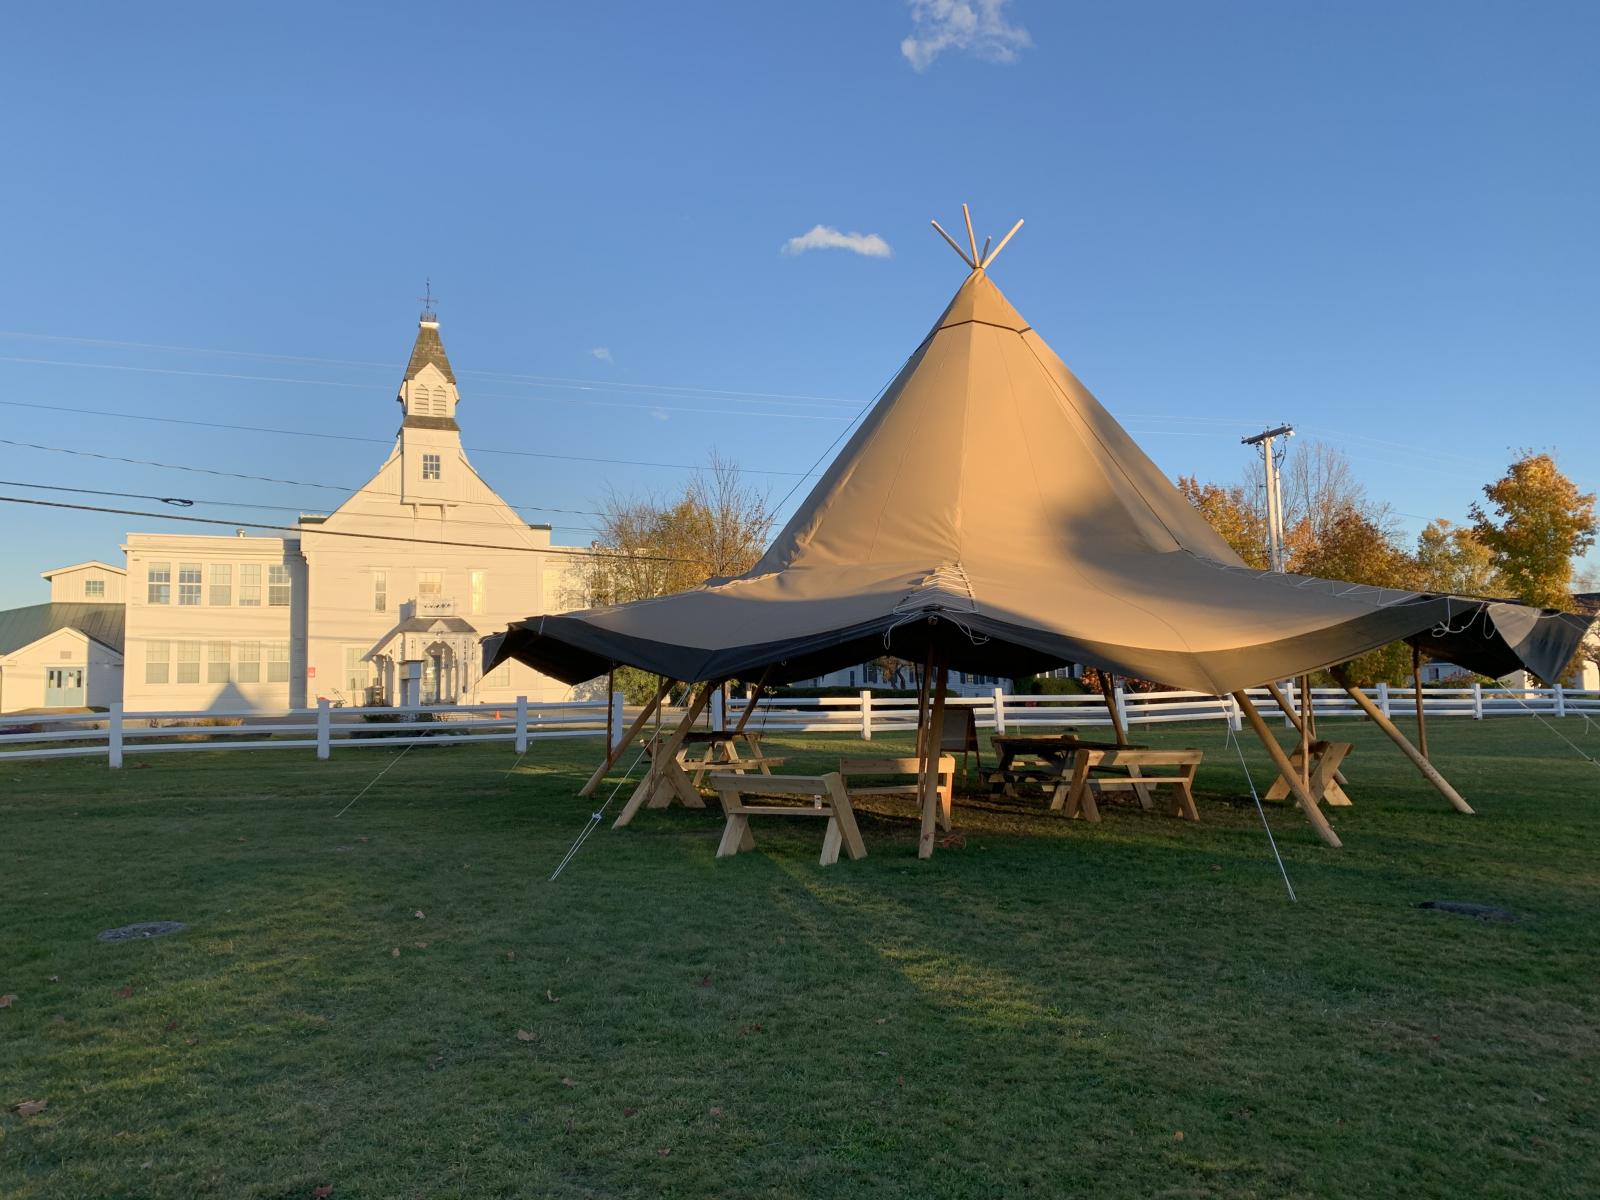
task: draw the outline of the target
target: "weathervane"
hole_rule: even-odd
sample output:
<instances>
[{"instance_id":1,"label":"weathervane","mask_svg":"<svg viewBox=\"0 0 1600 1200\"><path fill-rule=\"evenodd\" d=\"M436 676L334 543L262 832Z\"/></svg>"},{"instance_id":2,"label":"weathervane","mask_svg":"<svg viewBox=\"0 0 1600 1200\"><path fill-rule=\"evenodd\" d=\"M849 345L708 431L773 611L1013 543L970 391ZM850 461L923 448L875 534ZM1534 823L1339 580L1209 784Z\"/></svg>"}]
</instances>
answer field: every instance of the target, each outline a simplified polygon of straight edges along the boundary
<instances>
[{"instance_id":1,"label":"weathervane","mask_svg":"<svg viewBox=\"0 0 1600 1200\"><path fill-rule=\"evenodd\" d=\"M963 203L962 207L970 252L964 250L943 228L935 219L930 222L933 227L967 265L974 270L986 269L1024 223L1020 218L991 253L989 249L991 239L986 237L982 253L978 251L968 205Z\"/></svg>"},{"instance_id":2,"label":"weathervane","mask_svg":"<svg viewBox=\"0 0 1600 1200\"><path fill-rule=\"evenodd\" d=\"M436 321L436 313L434 307L434 302L431 292L431 276L425 278L425 297L419 298L423 305L421 319L425 321Z\"/></svg>"}]
</instances>

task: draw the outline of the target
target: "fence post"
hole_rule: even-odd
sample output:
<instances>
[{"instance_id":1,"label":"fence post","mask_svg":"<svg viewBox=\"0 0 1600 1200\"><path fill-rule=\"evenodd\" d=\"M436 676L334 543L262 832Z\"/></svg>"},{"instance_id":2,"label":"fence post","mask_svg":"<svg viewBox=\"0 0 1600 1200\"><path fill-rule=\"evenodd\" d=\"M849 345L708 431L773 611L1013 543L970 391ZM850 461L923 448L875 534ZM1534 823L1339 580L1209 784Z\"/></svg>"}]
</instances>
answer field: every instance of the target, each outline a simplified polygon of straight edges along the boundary
<instances>
[{"instance_id":1,"label":"fence post","mask_svg":"<svg viewBox=\"0 0 1600 1200\"><path fill-rule=\"evenodd\" d=\"M320 760L326 760L330 757L331 721L330 699L326 697L319 697L316 721L316 757Z\"/></svg>"},{"instance_id":2,"label":"fence post","mask_svg":"<svg viewBox=\"0 0 1600 1200\"><path fill-rule=\"evenodd\" d=\"M525 754L528 746L528 702L525 695L518 695L515 702L515 727L514 750L518 756Z\"/></svg>"},{"instance_id":3,"label":"fence post","mask_svg":"<svg viewBox=\"0 0 1600 1200\"><path fill-rule=\"evenodd\" d=\"M994 723L995 733L1001 735L1006 734L1005 715L1005 696L1001 687L997 686L993 689Z\"/></svg>"},{"instance_id":4,"label":"fence post","mask_svg":"<svg viewBox=\"0 0 1600 1200\"><path fill-rule=\"evenodd\" d=\"M871 740L873 732L872 725L872 692L866 688L859 691L860 709L861 736L863 740Z\"/></svg>"},{"instance_id":5,"label":"fence post","mask_svg":"<svg viewBox=\"0 0 1600 1200\"><path fill-rule=\"evenodd\" d=\"M1299 677L1294 677L1284 682L1282 688L1289 702L1289 711L1285 711L1282 716L1284 728L1288 729L1292 727L1290 711L1299 711L1300 698L1299 693Z\"/></svg>"},{"instance_id":6,"label":"fence post","mask_svg":"<svg viewBox=\"0 0 1600 1200\"><path fill-rule=\"evenodd\" d=\"M112 769L120 769L123 764L123 723L124 705L120 700L109 705L107 730L108 744L108 766Z\"/></svg>"},{"instance_id":7,"label":"fence post","mask_svg":"<svg viewBox=\"0 0 1600 1200\"><path fill-rule=\"evenodd\" d=\"M614 750L621 744L621 740L626 730L626 724L624 712L625 704L625 694L621 692L612 692L610 698L612 717L610 724L613 740L608 749Z\"/></svg>"},{"instance_id":8,"label":"fence post","mask_svg":"<svg viewBox=\"0 0 1600 1200\"><path fill-rule=\"evenodd\" d=\"M726 728L723 688L720 682L712 692L709 706L710 710L709 720L711 730L722 730Z\"/></svg>"},{"instance_id":9,"label":"fence post","mask_svg":"<svg viewBox=\"0 0 1600 1200\"><path fill-rule=\"evenodd\" d=\"M1125 694L1121 685L1117 683L1113 690L1113 701L1120 723L1125 731L1128 727L1128 718L1126 708Z\"/></svg>"},{"instance_id":10,"label":"fence post","mask_svg":"<svg viewBox=\"0 0 1600 1200\"><path fill-rule=\"evenodd\" d=\"M1377 684L1378 698L1378 706L1382 714L1386 717L1391 717L1389 688L1386 682L1381 681Z\"/></svg>"},{"instance_id":11,"label":"fence post","mask_svg":"<svg viewBox=\"0 0 1600 1200\"><path fill-rule=\"evenodd\" d=\"M1566 715L1564 688L1559 682L1554 685L1555 711L1555 716L1563 719Z\"/></svg>"},{"instance_id":12,"label":"fence post","mask_svg":"<svg viewBox=\"0 0 1600 1200\"><path fill-rule=\"evenodd\" d=\"M1474 680L1472 687L1473 709L1473 719L1482 720L1484 716L1484 710L1481 683Z\"/></svg>"},{"instance_id":13,"label":"fence post","mask_svg":"<svg viewBox=\"0 0 1600 1200\"><path fill-rule=\"evenodd\" d=\"M1234 697L1230 694L1225 701L1225 714L1229 727L1236 733L1242 731L1242 710Z\"/></svg>"}]
</instances>

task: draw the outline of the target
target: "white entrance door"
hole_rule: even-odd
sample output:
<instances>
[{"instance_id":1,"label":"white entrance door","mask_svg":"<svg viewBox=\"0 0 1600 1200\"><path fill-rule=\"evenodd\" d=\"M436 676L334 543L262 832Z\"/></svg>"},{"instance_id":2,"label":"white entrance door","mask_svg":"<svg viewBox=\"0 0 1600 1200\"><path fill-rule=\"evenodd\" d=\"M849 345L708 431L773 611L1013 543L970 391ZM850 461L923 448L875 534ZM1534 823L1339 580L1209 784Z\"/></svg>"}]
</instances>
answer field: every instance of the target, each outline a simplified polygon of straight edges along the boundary
<instances>
[{"instance_id":1,"label":"white entrance door","mask_svg":"<svg viewBox=\"0 0 1600 1200\"><path fill-rule=\"evenodd\" d=\"M83 707L86 703L85 674L86 670L83 666L47 667L44 703L46 707Z\"/></svg>"}]
</instances>

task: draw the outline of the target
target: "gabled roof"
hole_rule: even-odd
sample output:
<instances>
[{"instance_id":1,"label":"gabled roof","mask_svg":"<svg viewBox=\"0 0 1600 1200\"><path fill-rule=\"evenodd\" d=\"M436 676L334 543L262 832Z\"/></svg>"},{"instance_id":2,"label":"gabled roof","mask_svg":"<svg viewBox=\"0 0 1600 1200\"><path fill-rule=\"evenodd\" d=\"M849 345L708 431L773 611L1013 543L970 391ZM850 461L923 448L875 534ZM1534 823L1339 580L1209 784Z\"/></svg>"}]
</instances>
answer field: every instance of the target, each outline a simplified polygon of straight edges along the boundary
<instances>
[{"instance_id":1,"label":"gabled roof","mask_svg":"<svg viewBox=\"0 0 1600 1200\"><path fill-rule=\"evenodd\" d=\"M979 269L971 272L948 307L758 563L743 575L659 599L528 619L485 645L488 665L510 656L569 683L590 679L619 663L686 681L765 676L771 684L806 678L888 653L916 662L933 653L955 670L1015 677L1075 662L1214 695L1335 665L1398 639L1496 677L1522 664L1551 679L1570 658L1587 621L1533 608L1250 570Z\"/></svg>"},{"instance_id":2,"label":"gabled roof","mask_svg":"<svg viewBox=\"0 0 1600 1200\"><path fill-rule=\"evenodd\" d=\"M41 577L48 580L56 575L63 574L82 569L97 567L111 572L115 574L125 576L127 573L125 568L97 560L87 560L81 562L48 570L41 573Z\"/></svg>"},{"instance_id":3,"label":"gabled roof","mask_svg":"<svg viewBox=\"0 0 1600 1200\"><path fill-rule=\"evenodd\" d=\"M61 629L75 629L97 642L120 654L124 647L125 609L123 604L99 603L55 602L0 611L0 654L11 654Z\"/></svg>"},{"instance_id":4,"label":"gabled roof","mask_svg":"<svg viewBox=\"0 0 1600 1200\"><path fill-rule=\"evenodd\" d=\"M456 380L442 343L437 322L423 320L419 324L419 329L404 377L405 382L413 379L425 365L432 364L440 371L448 382L455 384Z\"/></svg>"}]
</instances>

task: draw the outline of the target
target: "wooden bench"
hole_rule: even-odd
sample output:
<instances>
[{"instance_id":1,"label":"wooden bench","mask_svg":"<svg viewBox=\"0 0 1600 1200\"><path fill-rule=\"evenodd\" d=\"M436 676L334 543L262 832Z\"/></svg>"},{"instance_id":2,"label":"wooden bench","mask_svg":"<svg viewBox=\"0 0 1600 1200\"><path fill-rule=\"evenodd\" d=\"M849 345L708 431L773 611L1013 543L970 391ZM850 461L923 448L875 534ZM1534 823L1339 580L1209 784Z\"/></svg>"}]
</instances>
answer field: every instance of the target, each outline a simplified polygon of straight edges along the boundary
<instances>
[{"instance_id":1,"label":"wooden bench","mask_svg":"<svg viewBox=\"0 0 1600 1200\"><path fill-rule=\"evenodd\" d=\"M1133 791L1144 808L1151 808L1150 791L1161 786L1175 791L1168 808L1170 815L1195 821L1199 819L1192 792L1193 779L1203 758L1203 751L1194 749L1097 748L1081 747L1075 751L1071 778L1057 783L1051 809L1060 809L1064 791L1066 815L1069 819L1081 815L1088 821L1099 821L1096 797L1111 791ZM1152 775L1144 772L1147 767L1178 767L1177 773ZM1096 774L1105 771L1127 772L1119 776L1105 777Z\"/></svg>"},{"instance_id":2,"label":"wooden bench","mask_svg":"<svg viewBox=\"0 0 1600 1200\"><path fill-rule=\"evenodd\" d=\"M748 819L753 816L812 817L828 819L819 864L825 866L836 863L842 845L852 859L863 859L867 854L841 776L836 772L818 776L789 776L769 775L750 777L740 774L712 774L709 781L718 794L728 820L715 856L731 856L755 846ZM746 804L744 795L767 797L799 797L811 800L811 804Z\"/></svg>"},{"instance_id":3,"label":"wooden bench","mask_svg":"<svg viewBox=\"0 0 1600 1200\"><path fill-rule=\"evenodd\" d=\"M1312 796L1318 803L1325 802L1331 806L1349 806L1351 801L1340 785L1339 774L1342 763L1354 747L1353 743L1333 742L1318 740L1311 743L1312 766L1309 776L1309 789ZM1289 782L1280 774L1266 795L1266 800L1281 800L1292 794ZM1300 777L1304 779L1301 752L1298 744L1290 756L1290 762Z\"/></svg>"},{"instance_id":4,"label":"wooden bench","mask_svg":"<svg viewBox=\"0 0 1600 1200\"><path fill-rule=\"evenodd\" d=\"M840 759L838 774L846 781L846 792L850 797L883 796L903 796L919 800L919 775L922 761L916 757L862 758ZM937 761L939 814L941 825L947 832L950 828L953 792L954 754L941 754ZM906 780L890 783L880 782L888 776L910 776ZM873 784L851 783L850 780L864 778L880 780Z\"/></svg>"}]
</instances>

